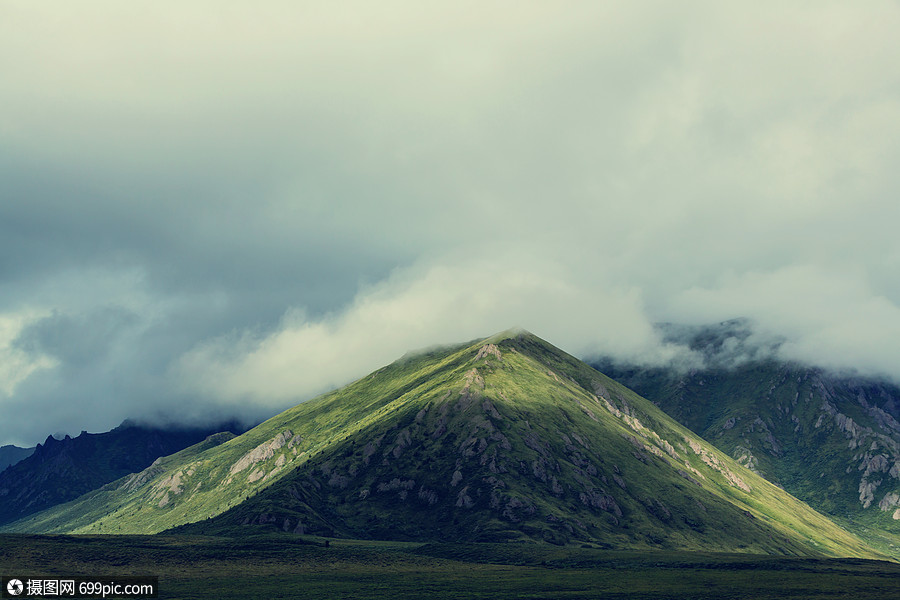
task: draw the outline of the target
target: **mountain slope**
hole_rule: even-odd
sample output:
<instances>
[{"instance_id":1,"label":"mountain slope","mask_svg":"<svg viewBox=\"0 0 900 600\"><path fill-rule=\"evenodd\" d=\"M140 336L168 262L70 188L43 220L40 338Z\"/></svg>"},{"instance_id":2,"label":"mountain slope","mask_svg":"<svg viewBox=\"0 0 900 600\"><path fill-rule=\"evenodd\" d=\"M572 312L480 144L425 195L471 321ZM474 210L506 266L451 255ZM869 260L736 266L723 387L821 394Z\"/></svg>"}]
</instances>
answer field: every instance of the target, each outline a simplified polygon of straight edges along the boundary
<instances>
[{"instance_id":1,"label":"mountain slope","mask_svg":"<svg viewBox=\"0 0 900 600\"><path fill-rule=\"evenodd\" d=\"M196 521L184 530L210 532L263 525L296 532L390 539L495 541L535 539L561 543L578 541L623 548L656 547L793 554L875 556L865 544L775 486L744 469L639 396L529 333L519 332L402 359L342 389L286 411L240 437L166 461L75 502L12 525L11 530L47 532L151 532Z\"/></svg>"},{"instance_id":2,"label":"mountain slope","mask_svg":"<svg viewBox=\"0 0 900 600\"><path fill-rule=\"evenodd\" d=\"M23 460L29 456L34 452L35 448L23 448L12 445L6 445L4 446L0 446L0 472L6 469L6 468Z\"/></svg>"},{"instance_id":3,"label":"mountain slope","mask_svg":"<svg viewBox=\"0 0 900 600\"><path fill-rule=\"evenodd\" d=\"M327 447L369 421L383 417L383 405L441 369L445 355L452 354L453 349L442 349L397 362L355 383L288 410L214 449L193 447L132 475L125 477L77 500L1 528L0 531L68 532L75 533L114 531L125 533L155 533L170 527L213 516L243 501L250 495L267 486L318 451Z\"/></svg>"},{"instance_id":4,"label":"mountain slope","mask_svg":"<svg viewBox=\"0 0 900 600\"><path fill-rule=\"evenodd\" d=\"M7 523L58 504L72 500L109 482L149 466L156 458L170 454L202 440L209 435L222 429L165 429L144 427L127 421L109 432L96 434L82 433L74 438L66 436L61 441L49 436L43 444L39 444L30 455L0 473L0 524Z\"/></svg>"},{"instance_id":5,"label":"mountain slope","mask_svg":"<svg viewBox=\"0 0 900 600\"><path fill-rule=\"evenodd\" d=\"M900 535L900 387L877 379L835 375L819 369L767 358L765 352L755 355L740 347L748 342L749 330L744 322L727 322L722 325L691 330L687 340L693 348L707 356L708 367L685 372L672 368L647 368L604 362L595 366L645 396L682 423L749 468L761 474L820 511L852 523L859 530L874 528ZM741 361L722 360L723 348L731 348L730 355L752 356Z\"/></svg>"}]
</instances>

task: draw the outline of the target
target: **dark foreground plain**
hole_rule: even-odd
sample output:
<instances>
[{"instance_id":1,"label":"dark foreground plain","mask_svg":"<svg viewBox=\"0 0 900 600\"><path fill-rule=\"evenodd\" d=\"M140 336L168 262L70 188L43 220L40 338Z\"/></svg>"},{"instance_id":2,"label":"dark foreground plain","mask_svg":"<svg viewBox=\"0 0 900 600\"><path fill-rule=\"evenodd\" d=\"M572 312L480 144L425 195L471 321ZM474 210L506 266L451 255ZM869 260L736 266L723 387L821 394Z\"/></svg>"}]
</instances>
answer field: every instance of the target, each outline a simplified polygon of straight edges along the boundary
<instances>
[{"instance_id":1,"label":"dark foreground plain","mask_svg":"<svg viewBox=\"0 0 900 600\"><path fill-rule=\"evenodd\" d=\"M854 559L820 559L705 553L616 551L579 547L560 547L537 544L424 544L337 540L276 535L242 538L171 535L135 536L44 536L8 534L0 536L0 575L159 575L161 598L311 598L377 599L424 598L506 599L543 598L713 599L826 598L900 598L900 563Z\"/></svg>"}]
</instances>

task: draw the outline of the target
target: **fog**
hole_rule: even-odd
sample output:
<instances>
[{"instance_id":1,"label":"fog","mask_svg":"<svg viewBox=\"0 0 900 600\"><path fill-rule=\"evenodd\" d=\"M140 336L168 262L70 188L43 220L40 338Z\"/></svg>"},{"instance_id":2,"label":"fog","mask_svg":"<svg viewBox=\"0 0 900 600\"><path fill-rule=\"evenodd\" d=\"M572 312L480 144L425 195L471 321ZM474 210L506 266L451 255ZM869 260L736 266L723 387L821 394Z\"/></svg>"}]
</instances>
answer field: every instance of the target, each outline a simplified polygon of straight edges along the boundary
<instances>
[{"instance_id":1,"label":"fog","mask_svg":"<svg viewBox=\"0 0 900 600\"><path fill-rule=\"evenodd\" d=\"M106 431L125 419L207 421L225 416L259 419L379 368L414 348L474 339L518 325L579 356L609 354L647 365L700 360L682 346L664 341L653 323L707 324L738 317L750 318L759 336L783 339L778 356L838 369L900 378L900 242L895 230L900 218L900 71L896 60L897 2L760 4L745 8L711 2L433 3L396 2L335 4L215 2L87 2L7 1L0 8L0 323L0 444L32 445L52 432Z\"/></svg>"}]
</instances>

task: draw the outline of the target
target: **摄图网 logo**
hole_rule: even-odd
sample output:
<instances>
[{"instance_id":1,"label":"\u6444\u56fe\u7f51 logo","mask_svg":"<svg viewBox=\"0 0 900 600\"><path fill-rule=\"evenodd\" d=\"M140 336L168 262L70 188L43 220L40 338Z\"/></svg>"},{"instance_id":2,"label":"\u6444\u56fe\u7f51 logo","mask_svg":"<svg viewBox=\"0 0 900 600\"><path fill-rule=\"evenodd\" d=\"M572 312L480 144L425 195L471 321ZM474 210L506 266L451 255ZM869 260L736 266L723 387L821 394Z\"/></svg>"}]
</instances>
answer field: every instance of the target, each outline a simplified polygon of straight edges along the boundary
<instances>
[{"instance_id":1,"label":"\u6444\u56fe\u7f51 logo","mask_svg":"<svg viewBox=\"0 0 900 600\"><path fill-rule=\"evenodd\" d=\"M12 579L7 582L7 591L10 595L17 596L21 594L24 590L24 586L21 580L16 579Z\"/></svg>"}]
</instances>

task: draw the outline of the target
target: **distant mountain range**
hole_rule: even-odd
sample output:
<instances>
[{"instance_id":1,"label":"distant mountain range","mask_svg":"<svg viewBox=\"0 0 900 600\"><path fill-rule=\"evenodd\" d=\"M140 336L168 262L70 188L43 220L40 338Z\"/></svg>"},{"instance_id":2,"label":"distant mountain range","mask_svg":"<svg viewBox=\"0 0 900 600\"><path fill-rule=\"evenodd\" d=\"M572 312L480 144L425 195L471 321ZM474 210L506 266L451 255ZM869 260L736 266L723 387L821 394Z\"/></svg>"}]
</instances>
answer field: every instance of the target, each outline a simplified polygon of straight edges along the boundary
<instances>
[{"instance_id":1,"label":"distant mountain range","mask_svg":"<svg viewBox=\"0 0 900 600\"><path fill-rule=\"evenodd\" d=\"M17 463L31 455L35 449L34 447L30 448L23 448L11 445L0 446L0 473L9 466Z\"/></svg>"},{"instance_id":2,"label":"distant mountain range","mask_svg":"<svg viewBox=\"0 0 900 600\"><path fill-rule=\"evenodd\" d=\"M679 424L652 403L580 361L527 332L516 331L457 346L410 355L343 388L287 410L239 436L218 434L71 501L6 525L5 531L56 533L153 533L166 530L233 535L263 529L346 537L422 541L543 541L557 544L576 543L619 548L660 548L803 555L880 556L869 545Z\"/></svg>"},{"instance_id":3,"label":"distant mountain range","mask_svg":"<svg viewBox=\"0 0 900 600\"><path fill-rule=\"evenodd\" d=\"M594 366L648 399L747 468L757 472L821 512L839 520L844 525L876 541L879 537L887 549L900 552L900 387L888 381L867 377L841 375L773 358L777 342L768 348L755 345L751 325L745 321L730 321L713 326L665 328L670 340L688 344L706 358L707 367L685 371L673 367L649 368L606 360L594 361Z\"/></svg>"},{"instance_id":4,"label":"distant mountain range","mask_svg":"<svg viewBox=\"0 0 900 600\"><path fill-rule=\"evenodd\" d=\"M201 441L208 436L224 429L239 433L244 430L236 423L227 423L211 429L207 428L173 429L146 427L127 421L109 432L94 434L83 432L74 439L67 435L60 441L49 435L44 443L26 451L26 456L0 473L0 524L7 523L78 497L105 484L149 466L157 458L171 454Z\"/></svg>"}]
</instances>

